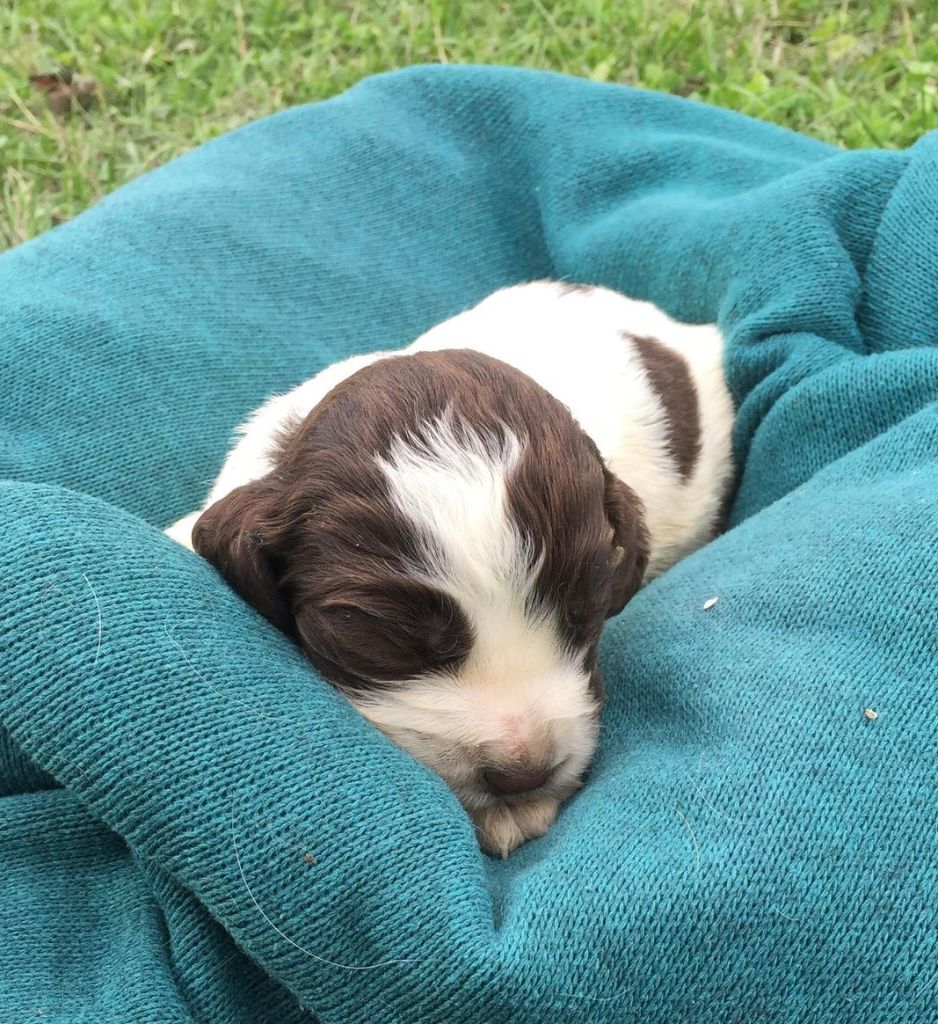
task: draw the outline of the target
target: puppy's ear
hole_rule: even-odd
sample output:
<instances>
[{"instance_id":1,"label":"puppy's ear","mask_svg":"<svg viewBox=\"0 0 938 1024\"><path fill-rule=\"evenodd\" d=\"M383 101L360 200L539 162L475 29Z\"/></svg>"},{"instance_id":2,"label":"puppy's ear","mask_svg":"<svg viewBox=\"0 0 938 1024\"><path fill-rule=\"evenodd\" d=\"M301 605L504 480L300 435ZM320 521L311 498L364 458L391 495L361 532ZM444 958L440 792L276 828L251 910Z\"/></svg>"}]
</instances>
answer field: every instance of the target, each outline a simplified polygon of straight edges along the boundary
<instances>
[{"instance_id":1,"label":"puppy's ear","mask_svg":"<svg viewBox=\"0 0 938 1024\"><path fill-rule=\"evenodd\" d=\"M606 515L613 529L613 548L611 556L612 583L606 617L617 615L640 587L648 563L649 553L649 541L645 520L643 503L637 494L604 466L605 492L604 500Z\"/></svg>"},{"instance_id":2,"label":"puppy's ear","mask_svg":"<svg viewBox=\"0 0 938 1024\"><path fill-rule=\"evenodd\" d=\"M284 539L285 529L281 491L266 478L238 487L208 508L196 522L192 533L193 549L214 565L236 592L277 627L290 636L294 635L294 623L289 605L280 592L280 569L277 549Z\"/></svg>"}]
</instances>

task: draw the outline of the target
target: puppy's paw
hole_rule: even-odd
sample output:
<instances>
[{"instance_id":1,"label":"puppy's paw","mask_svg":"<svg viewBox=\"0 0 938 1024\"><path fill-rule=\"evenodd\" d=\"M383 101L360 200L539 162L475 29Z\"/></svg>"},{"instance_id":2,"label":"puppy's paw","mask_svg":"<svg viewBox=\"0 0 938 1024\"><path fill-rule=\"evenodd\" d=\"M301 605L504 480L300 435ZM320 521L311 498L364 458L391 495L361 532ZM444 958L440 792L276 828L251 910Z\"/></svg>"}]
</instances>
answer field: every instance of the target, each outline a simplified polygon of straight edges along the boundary
<instances>
[{"instance_id":1,"label":"puppy's paw","mask_svg":"<svg viewBox=\"0 0 938 1024\"><path fill-rule=\"evenodd\" d=\"M544 799L511 805L499 804L471 813L477 830L481 847L491 854L505 858L514 850L529 840L544 835L555 820L560 804L556 799Z\"/></svg>"}]
</instances>

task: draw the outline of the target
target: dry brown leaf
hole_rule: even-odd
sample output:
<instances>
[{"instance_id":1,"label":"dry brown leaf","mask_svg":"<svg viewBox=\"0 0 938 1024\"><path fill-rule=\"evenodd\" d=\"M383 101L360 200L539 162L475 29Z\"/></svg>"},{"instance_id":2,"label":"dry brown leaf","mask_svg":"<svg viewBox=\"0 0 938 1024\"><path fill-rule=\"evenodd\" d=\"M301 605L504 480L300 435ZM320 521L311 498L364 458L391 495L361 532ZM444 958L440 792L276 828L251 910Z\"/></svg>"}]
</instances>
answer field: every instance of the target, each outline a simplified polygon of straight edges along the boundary
<instances>
[{"instance_id":1,"label":"dry brown leaf","mask_svg":"<svg viewBox=\"0 0 938 1024\"><path fill-rule=\"evenodd\" d=\"M98 92L98 84L95 79L84 76L74 76L71 68L62 68L30 75L30 84L44 95L48 108L57 116L64 117L77 108L84 110L90 109L96 101Z\"/></svg>"}]
</instances>

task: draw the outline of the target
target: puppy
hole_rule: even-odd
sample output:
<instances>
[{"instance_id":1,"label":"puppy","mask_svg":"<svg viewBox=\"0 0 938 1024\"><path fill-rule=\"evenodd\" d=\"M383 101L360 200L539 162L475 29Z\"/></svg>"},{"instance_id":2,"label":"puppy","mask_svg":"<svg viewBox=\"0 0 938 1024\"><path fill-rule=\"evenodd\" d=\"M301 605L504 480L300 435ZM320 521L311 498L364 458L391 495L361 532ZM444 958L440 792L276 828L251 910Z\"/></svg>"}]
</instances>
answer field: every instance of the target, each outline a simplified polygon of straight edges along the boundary
<instances>
[{"instance_id":1,"label":"puppy","mask_svg":"<svg viewBox=\"0 0 938 1024\"><path fill-rule=\"evenodd\" d=\"M471 815L485 850L502 856L549 829L562 802L578 789L595 749L603 686L596 662L603 620L619 612L641 585L714 536L732 475L730 436L734 410L722 374L722 338L714 327L679 324L653 306L602 288L537 281L505 289L431 330L404 350L352 357L266 403L244 424L201 513L188 516L166 532L210 560L239 594L300 645L314 666L371 722L445 780Z\"/></svg>"}]
</instances>

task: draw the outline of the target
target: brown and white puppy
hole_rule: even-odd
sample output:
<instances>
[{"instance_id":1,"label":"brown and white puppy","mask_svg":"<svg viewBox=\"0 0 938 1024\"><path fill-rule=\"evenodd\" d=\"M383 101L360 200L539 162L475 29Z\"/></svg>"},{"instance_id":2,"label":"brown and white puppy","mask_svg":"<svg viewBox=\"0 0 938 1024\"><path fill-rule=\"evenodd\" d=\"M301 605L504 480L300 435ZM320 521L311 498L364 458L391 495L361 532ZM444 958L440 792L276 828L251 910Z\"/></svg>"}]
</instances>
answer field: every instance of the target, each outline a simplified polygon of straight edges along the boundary
<instances>
[{"instance_id":1,"label":"brown and white puppy","mask_svg":"<svg viewBox=\"0 0 938 1024\"><path fill-rule=\"evenodd\" d=\"M445 779L472 816L485 849L503 855L549 828L562 801L577 790L595 749L602 692L596 649L605 618L617 613L644 582L713 536L731 477L730 431L734 412L722 375L722 339L714 327L681 325L653 306L601 288L539 282L505 289L433 329L400 353L379 352L335 364L287 394L269 399L242 428L202 511L166 531L210 560L241 595L302 647L311 661L370 721Z\"/></svg>"}]
</instances>

